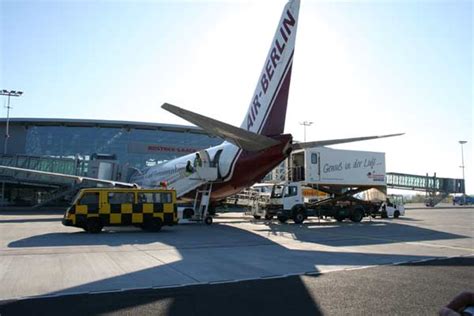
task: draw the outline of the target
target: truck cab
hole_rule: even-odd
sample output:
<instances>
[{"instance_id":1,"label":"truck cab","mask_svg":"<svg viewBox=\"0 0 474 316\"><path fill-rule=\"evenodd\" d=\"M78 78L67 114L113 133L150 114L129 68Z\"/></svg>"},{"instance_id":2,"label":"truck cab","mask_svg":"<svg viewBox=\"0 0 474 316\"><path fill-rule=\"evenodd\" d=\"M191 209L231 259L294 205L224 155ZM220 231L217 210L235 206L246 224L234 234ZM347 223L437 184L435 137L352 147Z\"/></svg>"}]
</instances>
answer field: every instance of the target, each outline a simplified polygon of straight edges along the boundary
<instances>
[{"instance_id":1,"label":"truck cab","mask_svg":"<svg viewBox=\"0 0 474 316\"><path fill-rule=\"evenodd\" d=\"M289 182L275 185L272 191L269 208L267 212L271 210L278 218L281 222L285 222L288 218L292 218L297 223L302 223L307 216L302 189L301 183L297 182Z\"/></svg>"},{"instance_id":2,"label":"truck cab","mask_svg":"<svg viewBox=\"0 0 474 316\"><path fill-rule=\"evenodd\" d=\"M304 207L304 197L302 193L302 189L301 184L297 183L291 183L285 187L283 194L283 208L286 209L290 209L296 206L297 205L303 205Z\"/></svg>"}]
</instances>

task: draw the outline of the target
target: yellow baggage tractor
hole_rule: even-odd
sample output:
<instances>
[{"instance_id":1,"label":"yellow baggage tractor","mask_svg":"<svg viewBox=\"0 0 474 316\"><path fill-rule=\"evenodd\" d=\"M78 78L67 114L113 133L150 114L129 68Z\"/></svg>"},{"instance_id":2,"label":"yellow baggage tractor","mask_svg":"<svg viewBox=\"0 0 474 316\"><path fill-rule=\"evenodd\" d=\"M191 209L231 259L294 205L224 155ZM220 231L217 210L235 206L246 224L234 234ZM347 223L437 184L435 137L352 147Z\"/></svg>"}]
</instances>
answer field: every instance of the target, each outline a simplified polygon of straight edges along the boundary
<instances>
[{"instance_id":1,"label":"yellow baggage tractor","mask_svg":"<svg viewBox=\"0 0 474 316\"><path fill-rule=\"evenodd\" d=\"M89 188L80 190L76 196L71 207L68 208L62 221L63 225L79 227L91 233L99 233L104 226L134 225L150 231L159 231L164 224L170 226L178 223L176 197L176 191L167 189L148 189L126 188Z\"/></svg>"}]
</instances>

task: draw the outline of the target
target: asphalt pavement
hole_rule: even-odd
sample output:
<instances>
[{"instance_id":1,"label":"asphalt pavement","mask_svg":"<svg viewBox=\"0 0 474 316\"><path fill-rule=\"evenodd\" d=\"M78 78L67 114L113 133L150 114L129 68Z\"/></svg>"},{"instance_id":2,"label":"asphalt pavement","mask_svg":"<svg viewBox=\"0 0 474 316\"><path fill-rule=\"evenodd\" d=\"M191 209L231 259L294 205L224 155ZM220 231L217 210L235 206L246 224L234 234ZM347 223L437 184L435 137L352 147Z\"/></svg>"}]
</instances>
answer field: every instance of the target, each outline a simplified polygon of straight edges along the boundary
<instances>
[{"instance_id":1,"label":"asphalt pavement","mask_svg":"<svg viewBox=\"0 0 474 316\"><path fill-rule=\"evenodd\" d=\"M112 293L75 295L46 298L0 302L0 315L95 315L99 314L118 315L293 315L436 315L439 309L450 301L455 295L464 290L474 290L474 257L459 257L447 259L436 259L423 262L398 265L390 265L309 275L228 283L191 286L165 289L128 291Z\"/></svg>"},{"instance_id":2,"label":"asphalt pavement","mask_svg":"<svg viewBox=\"0 0 474 316\"><path fill-rule=\"evenodd\" d=\"M187 224L164 228L160 233L147 233L133 227L108 227L101 235L88 234L79 229L61 225L61 212L0 211L0 315L103 314L204 315L291 315L399 314L432 315L461 290L473 290L474 230L474 208L446 206L410 209L404 217L397 219L365 219L360 223L310 219L301 225L254 219L241 213L220 214L213 225Z\"/></svg>"}]
</instances>

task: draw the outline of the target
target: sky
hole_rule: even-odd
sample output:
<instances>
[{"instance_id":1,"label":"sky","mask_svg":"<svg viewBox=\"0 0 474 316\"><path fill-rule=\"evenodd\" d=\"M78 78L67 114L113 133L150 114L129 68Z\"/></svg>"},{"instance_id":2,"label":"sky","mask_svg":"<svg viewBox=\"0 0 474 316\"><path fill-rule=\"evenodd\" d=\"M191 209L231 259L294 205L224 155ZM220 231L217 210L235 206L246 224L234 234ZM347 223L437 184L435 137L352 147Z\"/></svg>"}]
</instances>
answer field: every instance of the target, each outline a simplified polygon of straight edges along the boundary
<instances>
[{"instance_id":1,"label":"sky","mask_svg":"<svg viewBox=\"0 0 474 316\"><path fill-rule=\"evenodd\" d=\"M167 102L237 126L242 122L256 85L285 1L96 1L44 1L0 0L0 89L23 90L24 96L12 99L11 118L73 118L123 120L190 125L159 107ZM333 148L386 152L386 172L395 172L456 178L462 178L460 139L468 142L463 147L467 193L474 194L473 99L473 5L471 1L408 1L317 1L301 0L292 78L285 128L297 140L304 141L303 121L314 122L306 130L306 141L398 133L405 132L405 136L333 146ZM6 110L2 107L0 116L6 117Z\"/></svg>"}]
</instances>

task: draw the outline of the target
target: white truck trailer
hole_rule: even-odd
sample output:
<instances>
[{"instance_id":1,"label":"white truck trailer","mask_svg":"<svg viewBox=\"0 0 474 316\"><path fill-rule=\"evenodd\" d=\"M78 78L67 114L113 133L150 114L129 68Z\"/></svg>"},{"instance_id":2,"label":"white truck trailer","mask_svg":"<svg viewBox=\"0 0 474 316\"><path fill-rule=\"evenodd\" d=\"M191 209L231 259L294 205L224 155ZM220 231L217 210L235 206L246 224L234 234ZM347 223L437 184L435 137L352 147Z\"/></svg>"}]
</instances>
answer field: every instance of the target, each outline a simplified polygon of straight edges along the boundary
<instances>
[{"instance_id":1,"label":"white truck trailer","mask_svg":"<svg viewBox=\"0 0 474 316\"><path fill-rule=\"evenodd\" d=\"M374 216L379 215L385 202L386 187L385 166L385 154L378 152L340 150L323 147L317 147L293 152L288 160L289 170L286 181L274 185L270 199L263 203L258 203L257 211L261 213L253 215L264 216L268 219L276 214L281 223L291 219L296 223L301 223L309 216L332 217L339 221L348 218L355 222L361 221L364 216ZM311 201L305 200L304 192L308 187L326 193L326 196ZM382 193L383 198L372 200L361 199L360 194L370 189L376 189Z\"/></svg>"},{"instance_id":2,"label":"white truck trailer","mask_svg":"<svg viewBox=\"0 0 474 316\"><path fill-rule=\"evenodd\" d=\"M290 157L290 176L292 181L303 181L313 185L347 187L386 187L385 162L385 153L376 152L345 150L341 150L324 147L304 149L293 152Z\"/></svg>"}]
</instances>

